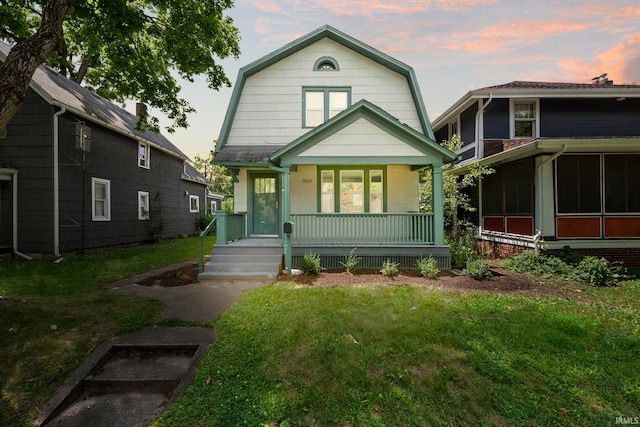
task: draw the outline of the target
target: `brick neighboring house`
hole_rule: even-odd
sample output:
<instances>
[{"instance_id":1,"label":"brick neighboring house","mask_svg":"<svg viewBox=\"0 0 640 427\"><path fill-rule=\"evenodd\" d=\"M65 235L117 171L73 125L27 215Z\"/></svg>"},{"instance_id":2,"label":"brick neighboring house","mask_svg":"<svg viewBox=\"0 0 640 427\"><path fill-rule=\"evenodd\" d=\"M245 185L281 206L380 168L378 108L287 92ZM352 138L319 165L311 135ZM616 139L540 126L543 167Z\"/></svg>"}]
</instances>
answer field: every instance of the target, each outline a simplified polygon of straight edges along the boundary
<instances>
[{"instance_id":1,"label":"brick neighboring house","mask_svg":"<svg viewBox=\"0 0 640 427\"><path fill-rule=\"evenodd\" d=\"M137 117L43 65L36 70L25 101L0 136L0 251L25 257L29 254L60 254L84 249L142 242L152 237L163 238L195 233L194 220L206 202L208 181L188 163L188 157L163 135L136 130ZM0 60L4 60L11 47L0 41Z\"/></svg>"},{"instance_id":2,"label":"brick neighboring house","mask_svg":"<svg viewBox=\"0 0 640 427\"><path fill-rule=\"evenodd\" d=\"M615 84L604 75L590 84L517 81L470 91L433 122L436 141L448 139L454 134L460 135L464 144L459 153L462 160L452 173L464 174L471 162L493 167L497 173L484 178L473 196L479 215L474 219L479 227L481 246L487 253L508 254L534 247L536 239L540 239L543 248L554 251L567 246L582 253L603 256L612 261L624 261L626 266L640 266L640 85Z\"/></svg>"}]
</instances>

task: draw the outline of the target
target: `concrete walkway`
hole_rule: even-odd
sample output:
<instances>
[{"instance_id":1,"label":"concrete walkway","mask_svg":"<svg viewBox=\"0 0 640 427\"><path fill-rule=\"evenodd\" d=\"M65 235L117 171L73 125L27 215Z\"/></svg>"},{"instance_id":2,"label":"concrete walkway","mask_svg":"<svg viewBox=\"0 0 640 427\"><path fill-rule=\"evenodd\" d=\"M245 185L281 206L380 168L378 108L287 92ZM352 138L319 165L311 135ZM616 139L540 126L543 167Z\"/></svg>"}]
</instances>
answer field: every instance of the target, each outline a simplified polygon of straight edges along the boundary
<instances>
[{"instance_id":1,"label":"concrete walkway","mask_svg":"<svg viewBox=\"0 0 640 427\"><path fill-rule=\"evenodd\" d=\"M109 340L98 347L70 377L52 399L36 422L36 425L58 426L141 427L148 425L181 393L188 383L200 359L206 355L215 338L212 329L201 327L151 327ZM267 285L267 282L200 282L185 286L171 287L153 287L136 285L143 279L195 263L191 260L114 282L104 286L110 291L125 294L135 294L160 300L166 305L156 319L178 319L188 321L211 322L215 320L246 291Z\"/></svg>"},{"instance_id":2,"label":"concrete walkway","mask_svg":"<svg viewBox=\"0 0 640 427\"><path fill-rule=\"evenodd\" d=\"M156 320L167 319L178 319L188 321L212 322L220 316L226 308L239 299L243 292L266 285L266 282L210 282L204 281L185 286L171 287L163 287L141 286L136 283L149 277L196 263L196 260L190 260L138 275L108 284L106 288L112 291L124 294L137 294L142 296L161 300L165 306L162 312L157 316Z\"/></svg>"}]
</instances>

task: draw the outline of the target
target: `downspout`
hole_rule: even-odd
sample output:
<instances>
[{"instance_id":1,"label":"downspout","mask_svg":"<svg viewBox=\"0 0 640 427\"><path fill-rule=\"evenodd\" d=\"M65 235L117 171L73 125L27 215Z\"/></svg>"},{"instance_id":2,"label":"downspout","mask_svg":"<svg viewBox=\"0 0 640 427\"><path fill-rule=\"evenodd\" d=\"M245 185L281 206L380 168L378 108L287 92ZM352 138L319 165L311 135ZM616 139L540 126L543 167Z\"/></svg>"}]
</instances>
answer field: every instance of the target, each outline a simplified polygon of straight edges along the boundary
<instances>
[{"instance_id":1,"label":"downspout","mask_svg":"<svg viewBox=\"0 0 640 427\"><path fill-rule=\"evenodd\" d=\"M282 224L290 220L290 169L277 166L268 156L266 161L269 168L277 172L282 173L283 177L283 191L284 193L282 202L283 212L281 216ZM292 258L291 237L290 233L283 233L284 243L285 267L287 271L287 274L291 275L292 271Z\"/></svg>"},{"instance_id":2,"label":"downspout","mask_svg":"<svg viewBox=\"0 0 640 427\"><path fill-rule=\"evenodd\" d=\"M538 211L539 213L540 226L544 218L542 218L543 212L542 190L543 182L542 170L544 166L556 159L567 151L568 147L568 144L563 144L560 150L547 159L542 162L537 168L537 172L536 195L537 203L540 207ZM539 252L539 246L542 239L543 235L542 231L538 228L535 235L533 239L534 248L537 255Z\"/></svg>"},{"instance_id":3,"label":"downspout","mask_svg":"<svg viewBox=\"0 0 640 427\"><path fill-rule=\"evenodd\" d=\"M59 117L66 112L66 108L62 106L60 111L56 112L54 115L53 131L54 135L53 144L53 188L54 204L53 208L54 218L54 254L56 257L60 257L60 253L59 249L60 243L59 209ZM84 195L84 187L82 191Z\"/></svg>"},{"instance_id":4,"label":"downspout","mask_svg":"<svg viewBox=\"0 0 640 427\"><path fill-rule=\"evenodd\" d=\"M32 261L32 258L18 251L18 211L17 207L18 201L18 173L16 172L12 174L13 187L12 192L12 203L13 236L13 241L12 248L13 254L26 260Z\"/></svg>"},{"instance_id":5,"label":"downspout","mask_svg":"<svg viewBox=\"0 0 640 427\"><path fill-rule=\"evenodd\" d=\"M476 157L478 160L484 158L484 143L483 145L484 138L480 134L481 128L483 134L483 127L480 123L480 117L483 113L486 108L491 102L493 98L493 93L489 93L489 98L481 107L476 113L476 119L475 117L476 127L476 137L477 141L476 152Z\"/></svg>"}]
</instances>

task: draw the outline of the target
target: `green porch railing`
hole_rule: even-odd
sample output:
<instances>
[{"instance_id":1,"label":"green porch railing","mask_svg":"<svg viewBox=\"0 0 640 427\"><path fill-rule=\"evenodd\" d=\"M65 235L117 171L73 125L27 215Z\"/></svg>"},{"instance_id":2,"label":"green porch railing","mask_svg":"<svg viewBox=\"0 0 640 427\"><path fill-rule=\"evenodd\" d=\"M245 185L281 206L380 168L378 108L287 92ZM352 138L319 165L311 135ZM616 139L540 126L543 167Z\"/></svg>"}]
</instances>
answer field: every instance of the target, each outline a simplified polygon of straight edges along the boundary
<instances>
[{"instance_id":1,"label":"green porch railing","mask_svg":"<svg viewBox=\"0 0 640 427\"><path fill-rule=\"evenodd\" d=\"M328 214L290 214L293 225L292 244L353 245L383 245L387 244L406 245L416 244L425 245L434 244L434 215L430 213L383 213L379 214L361 213L332 213Z\"/></svg>"},{"instance_id":2,"label":"green porch railing","mask_svg":"<svg viewBox=\"0 0 640 427\"><path fill-rule=\"evenodd\" d=\"M210 223L205 228L201 233L200 235L199 256L199 273L203 273L204 244L204 239L206 236L211 230L214 225L215 225L217 218L218 217L214 216Z\"/></svg>"}]
</instances>

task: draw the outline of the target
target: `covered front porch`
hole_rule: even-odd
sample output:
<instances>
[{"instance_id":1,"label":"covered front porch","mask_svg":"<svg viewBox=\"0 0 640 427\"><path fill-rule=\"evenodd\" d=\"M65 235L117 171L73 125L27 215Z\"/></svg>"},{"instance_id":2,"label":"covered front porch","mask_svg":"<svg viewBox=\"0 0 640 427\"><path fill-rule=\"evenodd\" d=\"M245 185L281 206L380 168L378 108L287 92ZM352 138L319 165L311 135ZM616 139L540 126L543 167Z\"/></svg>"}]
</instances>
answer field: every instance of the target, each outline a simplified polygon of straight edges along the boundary
<instances>
[{"instance_id":1,"label":"covered front porch","mask_svg":"<svg viewBox=\"0 0 640 427\"><path fill-rule=\"evenodd\" d=\"M362 259L359 266L367 268L380 268L387 259L398 264L403 268L414 268L419 257L433 256L437 260L439 269L451 269L449 248L442 243L438 244L438 235L433 213L360 213L356 214L340 213L289 214L289 223L282 234L282 239L264 236L260 237L251 236L249 232L249 219L246 213L228 213L220 210L217 214L217 245L250 246L258 246L279 244L284 248L285 266L297 269L304 254L310 252L321 255L323 268L340 268L345 256L352 250Z\"/></svg>"}]
</instances>

